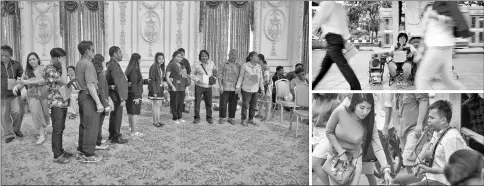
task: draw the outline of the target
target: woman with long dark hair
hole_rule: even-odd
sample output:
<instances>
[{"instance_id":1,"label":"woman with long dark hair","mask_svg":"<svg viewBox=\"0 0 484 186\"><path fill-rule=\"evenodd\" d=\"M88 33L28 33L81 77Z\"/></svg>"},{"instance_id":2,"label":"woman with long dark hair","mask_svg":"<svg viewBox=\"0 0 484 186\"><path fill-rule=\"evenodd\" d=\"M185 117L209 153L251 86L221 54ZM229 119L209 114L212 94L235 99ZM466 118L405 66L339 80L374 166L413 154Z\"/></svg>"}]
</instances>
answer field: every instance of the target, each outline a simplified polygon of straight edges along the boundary
<instances>
[{"instance_id":1,"label":"woman with long dark hair","mask_svg":"<svg viewBox=\"0 0 484 186\"><path fill-rule=\"evenodd\" d=\"M137 131L136 128L137 116L140 115L142 98L143 88L143 80L140 69L139 65L141 56L137 53L132 53L129 63L125 71L126 76L129 84L128 93L128 98L126 102L126 105L131 133L132 136L143 136L143 134Z\"/></svg>"},{"instance_id":2,"label":"woman with long dark hair","mask_svg":"<svg viewBox=\"0 0 484 186\"><path fill-rule=\"evenodd\" d=\"M265 91L263 82L262 71L259 61L258 53L254 51L249 53L246 59L246 63L243 64L241 68L240 73L236 87L238 94L242 96L242 102L241 119L241 123L243 126L247 126L246 120L247 118L247 109L249 112L248 123L254 125L259 125L254 119L256 106L259 94L258 91L260 90L262 96L265 96Z\"/></svg>"},{"instance_id":3,"label":"woman with long dark hair","mask_svg":"<svg viewBox=\"0 0 484 186\"><path fill-rule=\"evenodd\" d=\"M171 112L173 116L172 120L176 124L184 123L185 121L182 119L183 105L185 97L185 90L187 86L188 81L185 80L184 74L187 74L187 70L181 63L183 58L181 53L179 51L175 51L172 56L172 61L168 65L166 69L166 79L169 86L170 100Z\"/></svg>"},{"instance_id":4,"label":"woman with long dark hair","mask_svg":"<svg viewBox=\"0 0 484 186\"><path fill-rule=\"evenodd\" d=\"M338 94L334 93L314 93L313 98L312 110L313 116L312 120L314 124L313 128L312 141L314 145L314 148L312 152L312 167L315 174L317 178L321 179L325 183L329 183L328 177L326 176L323 177L323 171L321 167L324 163L331 148L331 145L326 137L326 132L325 128L331 114L341 103L338 98Z\"/></svg>"},{"instance_id":5,"label":"woman with long dark hair","mask_svg":"<svg viewBox=\"0 0 484 186\"><path fill-rule=\"evenodd\" d=\"M149 82L148 87L149 93L148 91L148 96L152 101L153 121L153 125L157 127L161 127L165 125L161 122L161 111L162 99L164 96L164 92L165 72L165 57L163 53L159 52L155 54L154 62L151 66L149 72Z\"/></svg>"},{"instance_id":6,"label":"woman with long dark hair","mask_svg":"<svg viewBox=\"0 0 484 186\"><path fill-rule=\"evenodd\" d=\"M42 74L43 79L29 80L24 80L23 84L30 85L40 85L47 84L49 92L47 98L51 113L52 125L53 129L52 136L52 150L54 154L54 162L61 164L64 164L70 162L68 158L73 156L73 154L63 150L63 132L65 128L65 124L67 112L70 102L69 98L70 96L70 91L66 86L68 82L67 73L66 51L61 48L54 48L50 51L51 59L51 63L45 67Z\"/></svg>"},{"instance_id":7,"label":"woman with long dark hair","mask_svg":"<svg viewBox=\"0 0 484 186\"><path fill-rule=\"evenodd\" d=\"M92 60L92 62L96 71L97 75L99 91L99 98L101 102L104 107L104 112L101 112L100 116L99 125L99 131L97 137L96 145L95 149L102 150L106 149L109 147L107 145L103 145L102 142L102 127L104 119L106 115L111 109L109 102L109 91L105 75L103 61L104 63L104 57L100 54L96 54Z\"/></svg>"},{"instance_id":8,"label":"woman with long dark hair","mask_svg":"<svg viewBox=\"0 0 484 186\"><path fill-rule=\"evenodd\" d=\"M48 91L46 85L32 84L27 86L27 90L28 103L31 113L33 122L35 126L39 132L39 136L38 140L35 144L42 144L45 140L45 129L50 123L50 119L49 108L47 100ZM24 79L27 80L36 80L43 79L42 72L44 68L41 64L39 56L35 52L31 52L27 57L26 69Z\"/></svg>"},{"instance_id":9,"label":"woman with long dark hair","mask_svg":"<svg viewBox=\"0 0 484 186\"><path fill-rule=\"evenodd\" d=\"M362 158L367 152L371 143L375 155L380 163L385 173L385 180L389 185L392 179L390 175L390 167L386 161L386 157L381 144L375 124L374 99L372 93L366 93L364 94L353 94L349 106L342 105L336 108L329 118L326 127L326 135L333 148L328 155L328 160L334 159L338 159L345 164L349 164L356 165L354 175L351 181L350 180L351 185L358 185L360 176L362 171ZM323 177L329 176L323 170ZM330 176L330 182L337 183ZM323 183L323 185L329 185L329 183Z\"/></svg>"},{"instance_id":10,"label":"woman with long dark hair","mask_svg":"<svg viewBox=\"0 0 484 186\"><path fill-rule=\"evenodd\" d=\"M206 113L206 119L209 124L213 124L212 115L212 85L209 84L209 77L216 77L216 69L215 65L213 61L209 60L209 54L207 50L201 50L199 54L199 61L195 65L195 69L193 72L193 78L196 83L195 88L195 103L194 110L195 114L193 123L196 124L200 122L200 105L203 97L205 103Z\"/></svg>"}]
</instances>

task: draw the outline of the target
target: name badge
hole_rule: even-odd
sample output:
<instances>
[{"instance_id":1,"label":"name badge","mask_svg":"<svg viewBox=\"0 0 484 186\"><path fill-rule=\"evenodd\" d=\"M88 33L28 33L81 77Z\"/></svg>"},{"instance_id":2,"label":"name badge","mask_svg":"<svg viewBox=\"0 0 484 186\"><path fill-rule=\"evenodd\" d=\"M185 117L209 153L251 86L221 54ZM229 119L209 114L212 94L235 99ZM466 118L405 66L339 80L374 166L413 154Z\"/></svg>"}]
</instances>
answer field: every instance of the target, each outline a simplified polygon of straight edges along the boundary
<instances>
[{"instance_id":1,"label":"name badge","mask_svg":"<svg viewBox=\"0 0 484 186\"><path fill-rule=\"evenodd\" d=\"M7 83L8 85L7 90L13 90L13 88L16 84L16 79L8 79Z\"/></svg>"}]
</instances>

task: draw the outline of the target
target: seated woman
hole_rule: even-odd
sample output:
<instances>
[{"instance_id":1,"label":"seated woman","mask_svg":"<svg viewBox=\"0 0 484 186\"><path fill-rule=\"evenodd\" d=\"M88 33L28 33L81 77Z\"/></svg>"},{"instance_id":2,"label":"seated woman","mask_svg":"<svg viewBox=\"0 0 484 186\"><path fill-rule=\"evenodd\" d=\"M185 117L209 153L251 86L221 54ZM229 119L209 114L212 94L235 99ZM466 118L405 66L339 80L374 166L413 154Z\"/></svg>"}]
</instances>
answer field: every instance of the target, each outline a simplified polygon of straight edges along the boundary
<instances>
[{"instance_id":1,"label":"seated woman","mask_svg":"<svg viewBox=\"0 0 484 186\"><path fill-rule=\"evenodd\" d=\"M290 89L293 96L294 99L295 97L294 88L298 85L304 84L308 84L308 80L306 78L306 74L303 68L298 68L295 70L296 78L292 79L290 83Z\"/></svg>"},{"instance_id":2,"label":"seated woman","mask_svg":"<svg viewBox=\"0 0 484 186\"><path fill-rule=\"evenodd\" d=\"M345 106L343 103L333 111L326 125L326 134L329 141L333 148L330 151L328 155L328 159L337 158L347 164L356 162L355 170L353 178L346 184L354 185L358 185L360 176L362 172L362 156L366 156L370 143L374 153L385 173L384 177L387 184L391 183L390 168L387 162L385 153L384 153L374 121L375 117L374 110L374 99L372 93L367 93L365 94L352 94L349 106ZM338 183L330 176L330 177L331 186ZM324 170L322 178L323 177L329 176ZM329 185L329 183L323 183L323 185ZM365 147L361 147L363 143Z\"/></svg>"},{"instance_id":3,"label":"seated woman","mask_svg":"<svg viewBox=\"0 0 484 186\"><path fill-rule=\"evenodd\" d=\"M414 56L417 51L413 45L407 43L408 41L408 35L405 33L399 33L397 39L398 37L398 43L395 45L391 47L391 49L390 54L393 55L395 51L403 51L407 50L407 61L402 64L404 65L399 65L397 64L393 61L389 62L388 67L391 77L396 77L397 75L397 71L402 69L403 73L404 80L409 80L407 79L411 76L413 62L410 59Z\"/></svg>"},{"instance_id":4,"label":"seated woman","mask_svg":"<svg viewBox=\"0 0 484 186\"><path fill-rule=\"evenodd\" d=\"M468 149L462 149L457 151L456 151L451 155L447 164L444 169L444 174L446 178L452 186L469 185L484 185L484 182L482 178L482 169L484 168L483 155L476 151Z\"/></svg>"}]
</instances>

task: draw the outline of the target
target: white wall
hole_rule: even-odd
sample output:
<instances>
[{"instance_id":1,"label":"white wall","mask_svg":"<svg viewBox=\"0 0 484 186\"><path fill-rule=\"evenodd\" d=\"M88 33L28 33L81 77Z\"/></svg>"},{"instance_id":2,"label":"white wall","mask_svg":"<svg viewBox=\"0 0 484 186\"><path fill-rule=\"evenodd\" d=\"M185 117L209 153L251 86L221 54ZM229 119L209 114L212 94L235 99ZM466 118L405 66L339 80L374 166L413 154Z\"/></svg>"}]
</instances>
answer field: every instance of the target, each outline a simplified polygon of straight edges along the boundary
<instances>
[{"instance_id":1,"label":"white wall","mask_svg":"<svg viewBox=\"0 0 484 186\"><path fill-rule=\"evenodd\" d=\"M201 48L200 37L198 30L199 16L199 2L191 1L125 1L125 5L119 1L104 1L106 33L105 58L109 61L108 48L113 45L121 47L126 54L121 63L122 69L126 67L132 53L139 53L142 57L142 72L147 74L149 66L153 63L155 52L163 52L167 62L171 58L172 52L181 47L187 51L186 58L193 64ZM262 1L255 1L255 29L252 40L252 49L265 55L271 70L280 65L286 67L286 71L294 70L294 65L301 62L303 27L303 2L275 1L268 2ZM32 2L28 1L20 1L20 5L22 29L21 36L22 43L21 60L25 64L27 54L31 52L37 52L45 65L50 61L49 52L52 47L63 47L62 38L60 34L59 7L59 1ZM143 21L149 10L147 7L154 7L155 17L157 27L156 32L158 36L157 40L151 43L151 52L153 56L150 56L150 43L145 40L142 33L145 25ZM269 13L278 12L276 17L283 23L281 28L273 30L280 31L279 37L274 46L268 35L270 23L273 18ZM40 23L46 23L48 36L44 43L37 37ZM47 21L39 21L41 14L47 16ZM275 50L275 55L271 55L273 45ZM124 36L121 34L124 29Z\"/></svg>"},{"instance_id":2,"label":"white wall","mask_svg":"<svg viewBox=\"0 0 484 186\"><path fill-rule=\"evenodd\" d=\"M304 6L302 1L298 1L294 2L290 1L255 1L254 15L255 17L255 29L253 45L253 50L257 51L265 56L266 60L272 71L275 71L276 66L284 66L287 71L291 71L294 69L294 65L298 63L302 63L302 50ZM280 31L279 38L274 44L269 35L269 31L271 26L271 22L276 20L272 14L272 13L277 12L276 17L283 26L277 31ZM273 45L274 49L275 55L273 53Z\"/></svg>"}]
</instances>

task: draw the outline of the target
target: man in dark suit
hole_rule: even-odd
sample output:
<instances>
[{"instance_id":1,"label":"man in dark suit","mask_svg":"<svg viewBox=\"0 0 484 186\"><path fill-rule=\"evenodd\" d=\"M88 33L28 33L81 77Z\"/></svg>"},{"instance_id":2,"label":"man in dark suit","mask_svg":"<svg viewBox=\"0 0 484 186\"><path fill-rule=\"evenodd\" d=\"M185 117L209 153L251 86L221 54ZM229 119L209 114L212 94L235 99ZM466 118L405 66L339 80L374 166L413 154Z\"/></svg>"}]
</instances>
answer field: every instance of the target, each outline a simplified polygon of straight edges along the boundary
<instances>
[{"instance_id":1,"label":"man in dark suit","mask_svg":"<svg viewBox=\"0 0 484 186\"><path fill-rule=\"evenodd\" d=\"M191 68L190 63L185 57L185 52L184 48L180 48L176 51L179 51L181 54L183 59L182 59L181 63L185 68L187 70L187 74L191 74ZM188 111L185 107L185 102L183 105L183 109L185 113L189 113L189 109ZM187 80L186 78L185 80Z\"/></svg>"},{"instance_id":2,"label":"man in dark suit","mask_svg":"<svg viewBox=\"0 0 484 186\"><path fill-rule=\"evenodd\" d=\"M123 144L128 142L128 140L121 138L120 128L121 128L123 109L128 96L128 84L127 79L122 70L119 64L120 61L122 61L123 54L119 47L115 46L111 46L109 50L109 54L111 58L107 64L106 79L108 84L109 90L109 95L113 102L114 106L112 111L110 115L109 124L109 139L112 143L116 143Z\"/></svg>"}]
</instances>

